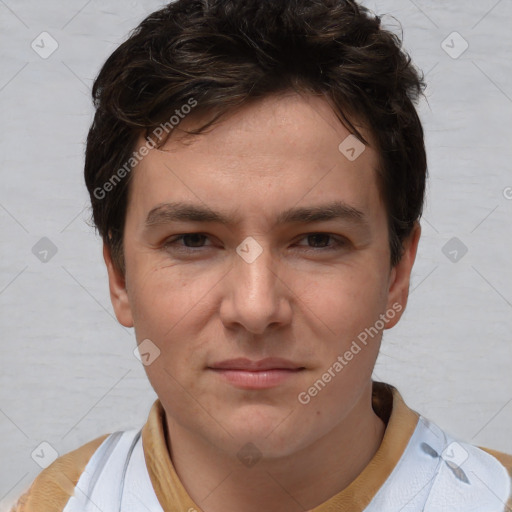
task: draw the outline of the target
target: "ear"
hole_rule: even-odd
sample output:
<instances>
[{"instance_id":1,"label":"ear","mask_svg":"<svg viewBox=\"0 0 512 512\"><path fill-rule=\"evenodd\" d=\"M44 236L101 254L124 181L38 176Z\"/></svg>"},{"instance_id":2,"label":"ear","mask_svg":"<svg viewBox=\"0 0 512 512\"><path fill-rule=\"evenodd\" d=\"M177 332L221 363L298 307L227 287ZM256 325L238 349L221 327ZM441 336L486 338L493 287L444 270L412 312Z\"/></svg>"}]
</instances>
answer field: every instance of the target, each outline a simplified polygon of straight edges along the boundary
<instances>
[{"instance_id":1,"label":"ear","mask_svg":"<svg viewBox=\"0 0 512 512\"><path fill-rule=\"evenodd\" d=\"M409 293L410 277L413 265L415 260L421 232L421 227L418 221L415 225L411 233L403 243L404 252L401 259L391 271L390 276L388 294L387 311L395 311L396 315L386 323L386 329L394 327L400 319L406 307Z\"/></svg>"},{"instance_id":2,"label":"ear","mask_svg":"<svg viewBox=\"0 0 512 512\"><path fill-rule=\"evenodd\" d=\"M127 293L125 277L113 262L110 248L104 242L103 247L103 255L107 269L109 282L110 296L114 311L119 322L126 327L133 327L133 319Z\"/></svg>"}]
</instances>

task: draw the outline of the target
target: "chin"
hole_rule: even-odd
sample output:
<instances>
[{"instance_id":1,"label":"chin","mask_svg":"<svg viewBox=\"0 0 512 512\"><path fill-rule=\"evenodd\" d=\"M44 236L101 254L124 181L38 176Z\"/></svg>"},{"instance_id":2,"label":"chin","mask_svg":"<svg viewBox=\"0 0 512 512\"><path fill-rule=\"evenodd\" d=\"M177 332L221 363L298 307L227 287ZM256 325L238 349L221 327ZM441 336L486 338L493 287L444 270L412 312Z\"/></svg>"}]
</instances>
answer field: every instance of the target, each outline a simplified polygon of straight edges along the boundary
<instances>
[{"instance_id":1,"label":"chin","mask_svg":"<svg viewBox=\"0 0 512 512\"><path fill-rule=\"evenodd\" d=\"M251 443L268 456L275 457L283 457L295 451L300 445L306 443L300 441L302 432L305 426L304 422L298 428L298 422L293 419L293 414L290 408L280 408L269 406L255 405L244 407L230 415L224 415L223 425L232 436L235 445L242 447Z\"/></svg>"}]
</instances>

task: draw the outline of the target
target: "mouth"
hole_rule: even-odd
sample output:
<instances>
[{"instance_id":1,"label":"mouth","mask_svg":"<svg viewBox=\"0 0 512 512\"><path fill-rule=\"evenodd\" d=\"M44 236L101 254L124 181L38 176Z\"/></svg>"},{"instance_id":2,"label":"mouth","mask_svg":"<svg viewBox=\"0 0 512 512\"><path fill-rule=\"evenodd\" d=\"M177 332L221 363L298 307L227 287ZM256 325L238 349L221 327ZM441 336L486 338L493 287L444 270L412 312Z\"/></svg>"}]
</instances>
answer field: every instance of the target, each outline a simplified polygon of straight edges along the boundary
<instances>
[{"instance_id":1,"label":"mouth","mask_svg":"<svg viewBox=\"0 0 512 512\"><path fill-rule=\"evenodd\" d=\"M229 383L237 387L244 389L266 389L280 385L304 371L305 367L291 361L279 358L270 358L254 361L243 358L238 358L214 363L206 368L211 371Z\"/></svg>"}]
</instances>

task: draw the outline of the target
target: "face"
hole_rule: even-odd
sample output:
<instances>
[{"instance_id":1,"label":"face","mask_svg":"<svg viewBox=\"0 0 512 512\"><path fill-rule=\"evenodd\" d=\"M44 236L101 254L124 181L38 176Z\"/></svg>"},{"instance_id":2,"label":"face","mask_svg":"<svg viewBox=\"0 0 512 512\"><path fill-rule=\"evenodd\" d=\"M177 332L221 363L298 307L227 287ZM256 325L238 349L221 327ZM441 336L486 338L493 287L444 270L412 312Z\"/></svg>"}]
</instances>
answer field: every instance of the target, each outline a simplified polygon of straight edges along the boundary
<instances>
[{"instance_id":1,"label":"face","mask_svg":"<svg viewBox=\"0 0 512 512\"><path fill-rule=\"evenodd\" d=\"M386 214L377 186L378 153L370 145L356 158L348 159L338 146L350 135L323 98L290 94L267 98L237 111L205 134L184 141L174 135L161 150L152 149L133 171L124 236L125 276L116 271L105 248L113 306L122 325L134 326L138 343L145 342L155 360L145 367L149 380L161 400L170 423L179 425L209 444L236 453L247 441L276 456L289 454L309 446L341 423L357 406L370 381L383 330L395 325L405 307L410 274L419 235L419 227L409 241L400 264L391 269ZM192 128L198 120L184 118L180 127Z\"/></svg>"}]
</instances>

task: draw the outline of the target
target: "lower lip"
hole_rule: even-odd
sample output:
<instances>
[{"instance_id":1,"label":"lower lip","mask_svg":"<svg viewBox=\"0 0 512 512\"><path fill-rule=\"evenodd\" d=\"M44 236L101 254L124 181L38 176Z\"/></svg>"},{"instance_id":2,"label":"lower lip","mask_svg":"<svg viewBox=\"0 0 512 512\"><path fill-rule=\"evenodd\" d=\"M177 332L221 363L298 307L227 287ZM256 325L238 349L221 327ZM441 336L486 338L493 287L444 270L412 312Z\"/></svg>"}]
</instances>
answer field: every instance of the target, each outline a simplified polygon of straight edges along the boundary
<instances>
[{"instance_id":1,"label":"lower lip","mask_svg":"<svg viewBox=\"0 0 512 512\"><path fill-rule=\"evenodd\" d=\"M283 369L275 369L255 371L220 369L210 369L233 385L245 389L264 389L274 387L279 385L301 372L302 369L293 370Z\"/></svg>"}]
</instances>

